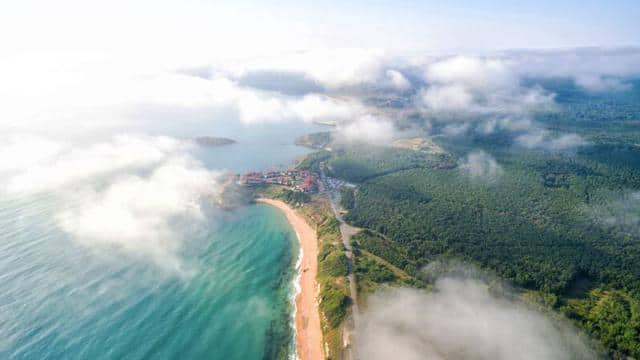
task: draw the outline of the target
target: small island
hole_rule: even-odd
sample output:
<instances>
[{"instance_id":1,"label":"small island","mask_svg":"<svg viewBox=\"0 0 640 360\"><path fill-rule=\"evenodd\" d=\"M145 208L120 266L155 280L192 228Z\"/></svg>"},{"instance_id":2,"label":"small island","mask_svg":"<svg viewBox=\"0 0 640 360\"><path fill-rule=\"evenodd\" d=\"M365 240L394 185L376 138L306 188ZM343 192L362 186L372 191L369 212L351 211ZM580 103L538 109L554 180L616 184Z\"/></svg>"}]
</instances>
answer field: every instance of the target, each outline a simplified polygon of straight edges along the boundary
<instances>
[{"instance_id":1,"label":"small island","mask_svg":"<svg viewBox=\"0 0 640 360\"><path fill-rule=\"evenodd\" d=\"M195 139L195 140L198 145L207 146L217 146L230 145L236 143L236 141L232 139L222 137L202 136L204 137L199 137Z\"/></svg>"}]
</instances>

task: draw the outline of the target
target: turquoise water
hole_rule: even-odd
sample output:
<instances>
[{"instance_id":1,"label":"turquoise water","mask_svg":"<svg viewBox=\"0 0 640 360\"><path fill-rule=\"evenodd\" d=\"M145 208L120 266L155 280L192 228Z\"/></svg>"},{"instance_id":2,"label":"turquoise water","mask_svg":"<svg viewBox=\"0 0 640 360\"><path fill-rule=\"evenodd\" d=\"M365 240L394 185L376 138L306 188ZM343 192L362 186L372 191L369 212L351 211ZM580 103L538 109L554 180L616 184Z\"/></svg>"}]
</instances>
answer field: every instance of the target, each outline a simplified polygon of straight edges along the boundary
<instances>
[{"instance_id":1,"label":"turquoise water","mask_svg":"<svg viewBox=\"0 0 640 360\"><path fill-rule=\"evenodd\" d=\"M195 270L191 276L177 276L164 273L150 262L132 260L115 252L96 252L73 242L58 228L53 215L61 204L54 194L18 199L0 199L0 359L267 359L288 357L294 346L291 326L294 267L298 252L295 235L280 212L265 205L251 205L230 211L212 208L205 210L209 221L191 230L181 255ZM237 171L257 170L286 164L307 151L290 145L295 135L310 129L289 129L285 128L247 147L201 149L198 156L209 168ZM256 146L271 146L257 157L254 152Z\"/></svg>"}]
</instances>

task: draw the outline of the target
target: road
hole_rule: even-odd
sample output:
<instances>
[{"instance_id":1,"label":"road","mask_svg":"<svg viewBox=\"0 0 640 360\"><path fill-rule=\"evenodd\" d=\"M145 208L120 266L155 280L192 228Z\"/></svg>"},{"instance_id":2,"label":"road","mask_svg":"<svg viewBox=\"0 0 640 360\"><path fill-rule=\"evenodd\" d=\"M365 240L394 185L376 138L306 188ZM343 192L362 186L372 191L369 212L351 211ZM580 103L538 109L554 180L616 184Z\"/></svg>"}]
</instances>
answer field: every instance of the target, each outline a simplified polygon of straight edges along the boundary
<instances>
[{"instance_id":1,"label":"road","mask_svg":"<svg viewBox=\"0 0 640 360\"><path fill-rule=\"evenodd\" d=\"M350 240L353 234L357 233L358 229L346 224L336 204L339 202L339 194L330 192L328 193L332 209L337 220L338 220L343 243L346 249L345 254L349 260L348 264L349 268L349 275L348 275L350 287L350 295L353 300L353 305L354 321L358 313L357 292L355 275L353 271L353 259L352 248Z\"/></svg>"},{"instance_id":2,"label":"road","mask_svg":"<svg viewBox=\"0 0 640 360\"><path fill-rule=\"evenodd\" d=\"M337 205L340 199L340 193L328 179L325 174L323 169L321 169L321 180L324 186L325 192L330 202L333 213L339 224L342 239L345 249L345 254L348 259L348 267L349 273L348 277L349 283L350 296L353 301L352 306L352 314L348 324L350 328L345 327L345 344L349 344L346 355L346 359L356 359L355 351L351 345L351 340L358 321L359 311L357 299L357 294L356 277L353 270L353 256L351 243L350 241L353 234L357 233L358 229L347 224L344 220Z\"/></svg>"}]
</instances>

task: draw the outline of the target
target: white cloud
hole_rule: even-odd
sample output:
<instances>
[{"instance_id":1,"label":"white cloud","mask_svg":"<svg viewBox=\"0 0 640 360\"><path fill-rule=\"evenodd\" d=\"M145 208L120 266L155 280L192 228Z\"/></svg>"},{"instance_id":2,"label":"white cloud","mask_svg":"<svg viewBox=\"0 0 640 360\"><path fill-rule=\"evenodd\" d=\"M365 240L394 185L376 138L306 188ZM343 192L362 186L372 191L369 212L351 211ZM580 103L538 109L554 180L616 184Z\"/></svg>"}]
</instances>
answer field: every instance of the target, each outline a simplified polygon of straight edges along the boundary
<instances>
[{"instance_id":1,"label":"white cloud","mask_svg":"<svg viewBox=\"0 0 640 360\"><path fill-rule=\"evenodd\" d=\"M73 240L84 246L100 250L116 250L132 256L148 260L162 267L165 271L186 274L191 270L180 258L180 252L186 230L205 220L202 208L204 201L211 200L217 188L213 175L191 159L174 157L157 167L147 176L127 175L119 177L104 188L90 187L72 197L81 204L59 213L56 218L61 229L70 234Z\"/></svg>"},{"instance_id":2,"label":"white cloud","mask_svg":"<svg viewBox=\"0 0 640 360\"><path fill-rule=\"evenodd\" d=\"M609 194L609 199L599 204L587 208L587 212L595 221L603 226L608 227L617 228L629 234L640 234L640 191L632 191L628 190L614 196Z\"/></svg>"},{"instance_id":3,"label":"white cloud","mask_svg":"<svg viewBox=\"0 0 640 360\"><path fill-rule=\"evenodd\" d=\"M631 89L632 85L624 83L621 79L609 77L598 75L579 75L575 77L575 83L585 89L592 92L619 91L623 91Z\"/></svg>"},{"instance_id":4,"label":"white cloud","mask_svg":"<svg viewBox=\"0 0 640 360\"><path fill-rule=\"evenodd\" d=\"M433 63L429 65L425 72L425 78L429 83L444 84L459 84L474 90L498 90L517 86L518 79L516 75L504 61L499 59L483 58L468 56L456 56Z\"/></svg>"},{"instance_id":5,"label":"white cloud","mask_svg":"<svg viewBox=\"0 0 640 360\"><path fill-rule=\"evenodd\" d=\"M528 117L516 116L494 117L480 122L476 127L476 131L485 135L491 134L498 130L507 130L517 132L525 132L534 130L537 130L536 125Z\"/></svg>"},{"instance_id":6,"label":"white cloud","mask_svg":"<svg viewBox=\"0 0 640 360\"><path fill-rule=\"evenodd\" d=\"M385 76L390 76L384 71L390 60L381 50L356 48L341 48L327 49L319 48L299 52L261 58L256 60L224 64L222 69L231 73L233 77L239 77L246 73L265 70L289 73L302 73L326 87L332 89L355 86L365 84L374 84ZM391 78L395 77L397 81L401 81L396 73L392 73Z\"/></svg>"},{"instance_id":7,"label":"white cloud","mask_svg":"<svg viewBox=\"0 0 640 360\"><path fill-rule=\"evenodd\" d=\"M9 172L24 170L36 164L44 164L64 149L65 145L58 142L29 134L13 134L3 141L4 144L0 147L0 175Z\"/></svg>"},{"instance_id":8,"label":"white cloud","mask_svg":"<svg viewBox=\"0 0 640 360\"><path fill-rule=\"evenodd\" d=\"M587 144L588 142L580 136L576 134L565 134L554 137L547 131L541 130L537 130L535 131L518 136L515 140L516 144L531 149L542 149L552 151L561 151L570 150Z\"/></svg>"},{"instance_id":9,"label":"white cloud","mask_svg":"<svg viewBox=\"0 0 640 360\"><path fill-rule=\"evenodd\" d=\"M416 103L426 113L437 115L442 112L456 112L464 115L523 114L546 109L554 104L553 96L539 87L521 86L522 77L542 74L547 77L571 74L579 84L594 90L627 89L624 77L639 73L632 60L638 58L637 51L604 51L587 54L582 51L549 53L504 53L489 57L471 56L457 56L440 58L392 57L380 50L353 49L323 49L297 52L232 62L224 61L205 65L212 71L200 77L174 71L186 67L177 65L146 63L138 59L132 62L103 55L15 55L6 58L7 66L0 68L0 75L5 80L0 85L0 95L4 105L0 111L0 129L7 131L33 131L84 134L93 130L143 128L153 121L148 114L170 113L187 118L195 112L208 115L199 118L235 120L251 123L268 121L297 120L308 121L327 118L345 122L369 111L358 100L359 89L392 92L412 87L405 74L415 74L422 67L426 86L417 92ZM254 71L280 72L297 75L323 86L301 96L292 96L242 85L241 77ZM563 61L574 64L572 68L563 65ZM586 59L586 65L578 63L580 59Z\"/></svg>"},{"instance_id":10,"label":"white cloud","mask_svg":"<svg viewBox=\"0 0 640 360\"><path fill-rule=\"evenodd\" d=\"M406 90L410 88L411 84L402 73L396 70L390 69L385 72L386 81L392 88L400 90Z\"/></svg>"},{"instance_id":11,"label":"white cloud","mask_svg":"<svg viewBox=\"0 0 640 360\"><path fill-rule=\"evenodd\" d=\"M474 100L473 96L469 90L464 86L460 84L452 84L454 85L435 86L431 86L423 90L421 95L424 103L430 110L439 111L462 111L469 110Z\"/></svg>"},{"instance_id":12,"label":"white cloud","mask_svg":"<svg viewBox=\"0 0 640 360\"><path fill-rule=\"evenodd\" d=\"M31 132L36 129L47 134L82 137L89 133L109 131L113 132L145 129L158 123L158 114L173 113L173 121L178 121L181 116L188 119L195 112L209 115L200 117L210 120L241 121L246 123L329 119L339 121L351 118L353 114L362 111L362 107L356 99L346 100L319 94L308 94L304 96L289 96L279 93L242 86L233 79L219 72L208 78L160 67L145 67L139 64L110 63L109 58L94 57L82 58L56 57L46 58L51 61L44 66L31 56L13 57L8 67L0 68L0 74L5 80L0 85L0 97L5 105L0 109L0 130L7 132Z\"/></svg>"},{"instance_id":13,"label":"white cloud","mask_svg":"<svg viewBox=\"0 0 640 360\"><path fill-rule=\"evenodd\" d=\"M192 143L162 136L120 135L110 140L83 146L58 143L50 140L32 136L13 137L9 143L0 149L0 159L7 160L0 171L0 192L6 196L26 196L36 193L46 192L56 196L58 213L54 215L60 228L79 244L95 250L113 250L133 257L145 259L172 273L186 275L192 270L182 259L180 252L187 233L206 220L203 213L204 203L220 196L216 180L217 174L206 169L191 156Z\"/></svg>"},{"instance_id":14,"label":"white cloud","mask_svg":"<svg viewBox=\"0 0 640 360\"><path fill-rule=\"evenodd\" d=\"M469 130L470 128L470 124L466 122L463 122L459 123L448 124L440 131L445 135L451 137L457 137L465 135Z\"/></svg>"},{"instance_id":15,"label":"white cloud","mask_svg":"<svg viewBox=\"0 0 640 360\"><path fill-rule=\"evenodd\" d=\"M455 277L444 277L437 280L432 291L428 292L411 289L391 289L374 294L368 300L368 306L359 320L356 342L357 350L360 357L373 360L404 359L463 360L483 360L594 359L598 358L585 341L570 325L554 320L518 301L489 291L489 284L479 280Z\"/></svg>"},{"instance_id":16,"label":"white cloud","mask_svg":"<svg viewBox=\"0 0 640 360\"><path fill-rule=\"evenodd\" d=\"M362 142L377 145L382 145L390 143L393 139L395 135L395 131L393 123L386 119L371 115L366 115L358 118L354 121L341 124L338 128L335 137L337 141L342 142L353 143Z\"/></svg>"},{"instance_id":17,"label":"white cloud","mask_svg":"<svg viewBox=\"0 0 640 360\"><path fill-rule=\"evenodd\" d=\"M455 56L436 61L427 65L424 76L428 86L421 91L419 98L425 111L434 112L449 111L467 113L519 113L537 109L553 104L553 96L545 92L540 88L525 88L521 86L519 74L515 71L509 61L499 58L485 58L473 56Z\"/></svg>"},{"instance_id":18,"label":"white cloud","mask_svg":"<svg viewBox=\"0 0 640 360\"><path fill-rule=\"evenodd\" d=\"M287 105L292 118L301 119L305 121L331 120L336 121L344 121L349 120L354 117L357 113L365 111L361 105L353 101L341 100L321 95L312 94L306 95L300 99L291 100Z\"/></svg>"},{"instance_id":19,"label":"white cloud","mask_svg":"<svg viewBox=\"0 0 640 360\"><path fill-rule=\"evenodd\" d=\"M0 148L0 158L4 165L0 172L3 176L0 182L0 191L10 195L27 194L58 189L66 185L99 177L118 171L145 168L161 163L176 153L184 151L191 145L168 137L158 137L119 135L110 141L93 144L84 148L73 147L42 138L31 136L12 137L6 145Z\"/></svg>"},{"instance_id":20,"label":"white cloud","mask_svg":"<svg viewBox=\"0 0 640 360\"><path fill-rule=\"evenodd\" d=\"M443 134L449 136L458 136L466 134L473 121L477 124L472 129L479 135L488 135L502 129L514 133L516 144L532 149L544 149L554 151L562 151L572 149L587 143L583 138L576 134L565 134L554 136L540 125L535 123L531 119L533 113L553 109L555 105L554 94L547 92L538 86L528 87L521 86L521 80L525 73L519 58L506 56L489 58L473 56L455 56L436 61L427 65L425 72L426 87L419 92L418 103L424 112L433 115L437 119L443 113L453 113L454 117L446 116L439 121L450 122L441 129ZM602 78L589 79L591 88L600 87L611 87L615 85L611 82L604 84Z\"/></svg>"},{"instance_id":21,"label":"white cloud","mask_svg":"<svg viewBox=\"0 0 640 360\"><path fill-rule=\"evenodd\" d=\"M464 159L459 162L459 168L463 174L475 179L479 179L487 181L494 181L503 173L503 169L491 155L481 150L469 153Z\"/></svg>"},{"instance_id":22,"label":"white cloud","mask_svg":"<svg viewBox=\"0 0 640 360\"><path fill-rule=\"evenodd\" d=\"M539 51L531 50L505 52L504 56L510 59L521 76L548 78L571 78L579 86L589 91L622 91L630 88L629 84L624 83L625 79L640 76L640 48L578 48L576 49L554 50Z\"/></svg>"},{"instance_id":23,"label":"white cloud","mask_svg":"<svg viewBox=\"0 0 640 360\"><path fill-rule=\"evenodd\" d=\"M236 111L239 120L246 123L273 122L292 120L310 121L323 119L342 120L349 118L359 105L317 94L309 94L302 97L287 96L280 94L241 86L231 79L216 75L210 79L182 74L166 73L136 82L139 87L134 98L138 104L153 104L157 106L176 106L188 108L198 108L221 112L225 110Z\"/></svg>"}]
</instances>

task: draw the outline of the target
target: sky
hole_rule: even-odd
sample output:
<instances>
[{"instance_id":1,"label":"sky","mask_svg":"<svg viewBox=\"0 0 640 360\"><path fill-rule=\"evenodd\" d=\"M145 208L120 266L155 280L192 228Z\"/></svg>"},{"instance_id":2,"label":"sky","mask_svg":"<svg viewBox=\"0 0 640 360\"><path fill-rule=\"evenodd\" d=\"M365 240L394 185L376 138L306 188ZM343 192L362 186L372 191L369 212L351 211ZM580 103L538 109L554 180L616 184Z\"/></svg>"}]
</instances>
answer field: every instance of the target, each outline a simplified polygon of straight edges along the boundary
<instances>
[{"instance_id":1,"label":"sky","mask_svg":"<svg viewBox=\"0 0 640 360\"><path fill-rule=\"evenodd\" d=\"M597 46L612 47L640 45L640 2L634 0L496 1L489 0L417 1L260 1L148 0L128 1L118 0L106 2L71 0L55 1L27 0L18 2L8 2L0 6L0 43L2 52L96 52L122 56L160 56L183 62L195 58L210 61L221 58L239 58L315 48L376 48L395 52L434 52L489 51L514 48L548 48Z\"/></svg>"}]
</instances>

